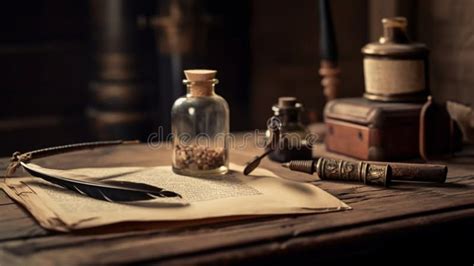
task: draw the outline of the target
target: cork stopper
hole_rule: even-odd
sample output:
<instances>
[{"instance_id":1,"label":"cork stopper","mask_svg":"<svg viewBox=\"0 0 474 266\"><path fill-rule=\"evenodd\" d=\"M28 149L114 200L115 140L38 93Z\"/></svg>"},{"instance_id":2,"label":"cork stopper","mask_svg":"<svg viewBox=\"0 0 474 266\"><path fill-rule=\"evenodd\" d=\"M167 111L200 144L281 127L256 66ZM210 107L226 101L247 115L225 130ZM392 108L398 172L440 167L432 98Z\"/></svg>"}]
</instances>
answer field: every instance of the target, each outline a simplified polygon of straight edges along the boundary
<instances>
[{"instance_id":1,"label":"cork stopper","mask_svg":"<svg viewBox=\"0 0 474 266\"><path fill-rule=\"evenodd\" d=\"M408 43L409 41L406 31L407 29L407 19L403 17L393 17L391 18L383 18L382 21L384 32L383 36L379 40L380 43Z\"/></svg>"},{"instance_id":2,"label":"cork stopper","mask_svg":"<svg viewBox=\"0 0 474 266\"><path fill-rule=\"evenodd\" d=\"M408 23L406 18L404 17L391 17L389 18L383 18L382 21L383 26L387 28L390 27L396 27L406 29Z\"/></svg>"},{"instance_id":3,"label":"cork stopper","mask_svg":"<svg viewBox=\"0 0 474 266\"><path fill-rule=\"evenodd\" d=\"M283 97L279 97L278 100L277 104L276 104L272 106L272 110L273 110L275 115L280 115L284 113L286 114L289 112L293 114L297 115L301 112L303 107L301 103L299 102L298 101L296 97L292 97L287 96ZM296 119L298 118L293 118Z\"/></svg>"},{"instance_id":4,"label":"cork stopper","mask_svg":"<svg viewBox=\"0 0 474 266\"><path fill-rule=\"evenodd\" d=\"M184 72L187 79L184 83L188 84L189 94L196 97L199 96L211 96L214 92L213 85L217 83L217 81L215 78L217 72L216 70L200 69L194 69L190 70L185 70Z\"/></svg>"},{"instance_id":5,"label":"cork stopper","mask_svg":"<svg viewBox=\"0 0 474 266\"><path fill-rule=\"evenodd\" d=\"M184 70L185 75L188 80L193 81L204 81L211 80L215 78L217 72L216 70L200 69L193 69L191 70Z\"/></svg>"},{"instance_id":6,"label":"cork stopper","mask_svg":"<svg viewBox=\"0 0 474 266\"><path fill-rule=\"evenodd\" d=\"M282 108L289 107L295 107L297 101L296 97L279 97L278 100L278 107L284 107Z\"/></svg>"}]
</instances>

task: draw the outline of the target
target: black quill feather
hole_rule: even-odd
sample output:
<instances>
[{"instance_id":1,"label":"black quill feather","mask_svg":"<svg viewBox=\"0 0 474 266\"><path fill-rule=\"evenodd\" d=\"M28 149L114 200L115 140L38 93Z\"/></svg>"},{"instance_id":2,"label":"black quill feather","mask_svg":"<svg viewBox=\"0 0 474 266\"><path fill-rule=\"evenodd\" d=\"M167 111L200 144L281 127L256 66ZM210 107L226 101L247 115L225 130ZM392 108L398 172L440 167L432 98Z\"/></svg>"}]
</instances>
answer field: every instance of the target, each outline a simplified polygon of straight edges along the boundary
<instances>
[{"instance_id":1,"label":"black quill feather","mask_svg":"<svg viewBox=\"0 0 474 266\"><path fill-rule=\"evenodd\" d=\"M146 184L126 181L108 181L100 183L73 179L45 173L32 168L27 163L21 162L22 167L29 173L34 176L39 177L49 182L84 195L97 199L112 202L125 202L147 200L163 197L177 197L182 198L179 194L174 192L165 190L161 188Z\"/></svg>"}]
</instances>

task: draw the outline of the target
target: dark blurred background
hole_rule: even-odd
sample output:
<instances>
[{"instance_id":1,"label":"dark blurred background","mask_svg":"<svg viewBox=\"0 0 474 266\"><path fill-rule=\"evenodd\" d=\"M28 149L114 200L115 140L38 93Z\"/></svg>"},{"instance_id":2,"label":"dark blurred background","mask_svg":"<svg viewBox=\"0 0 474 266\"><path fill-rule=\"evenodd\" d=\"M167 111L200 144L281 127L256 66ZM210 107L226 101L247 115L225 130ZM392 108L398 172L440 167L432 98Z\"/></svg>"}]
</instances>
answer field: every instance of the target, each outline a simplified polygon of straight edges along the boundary
<instances>
[{"instance_id":1,"label":"dark blurred background","mask_svg":"<svg viewBox=\"0 0 474 266\"><path fill-rule=\"evenodd\" d=\"M7 155L16 150L25 151L46 146L98 139L144 139L159 126L169 129L169 111L174 100L185 93L185 87L180 84L183 68L217 68L220 82L216 92L226 98L231 108L231 131L241 131L264 127L267 117L271 115L271 106L279 96L296 96L302 101L310 115L306 122L320 121L324 102L319 75L317 0L286 1L282 0L232 1L202 0L97 0L83 1L37 0L33 1L8 1L3 4L0 13L0 73L1 101L0 124L0 155ZM385 16L404 16L408 18L411 38L427 43L431 50L431 85L434 96L442 100L450 99L469 104L474 101L474 90L470 89L474 82L474 2L467 0L355 0L351 1L331 0L332 11L339 48L342 85L340 96L359 96L363 91L362 57L359 49L367 42L376 40L381 33L380 19Z\"/></svg>"}]
</instances>

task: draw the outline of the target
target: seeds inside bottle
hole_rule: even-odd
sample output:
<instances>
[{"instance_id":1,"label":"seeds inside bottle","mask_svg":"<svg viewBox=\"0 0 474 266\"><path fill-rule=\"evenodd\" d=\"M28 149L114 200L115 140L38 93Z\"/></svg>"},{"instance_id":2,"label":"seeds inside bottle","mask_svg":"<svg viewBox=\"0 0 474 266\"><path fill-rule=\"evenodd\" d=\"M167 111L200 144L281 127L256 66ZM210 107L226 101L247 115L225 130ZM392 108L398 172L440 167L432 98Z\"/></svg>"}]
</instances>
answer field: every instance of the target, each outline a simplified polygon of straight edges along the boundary
<instances>
[{"instance_id":1,"label":"seeds inside bottle","mask_svg":"<svg viewBox=\"0 0 474 266\"><path fill-rule=\"evenodd\" d=\"M187 85L187 95L176 100L173 106L171 114L172 118L172 129L174 142L173 161L173 171L179 174L193 176L212 176L225 174L228 170L229 159L228 152L228 145L229 121L229 110L227 102L220 96L214 92L214 86L219 82L215 78L216 70L185 70L186 79L182 82ZM201 144L199 140L203 135L206 139L206 145Z\"/></svg>"}]
</instances>

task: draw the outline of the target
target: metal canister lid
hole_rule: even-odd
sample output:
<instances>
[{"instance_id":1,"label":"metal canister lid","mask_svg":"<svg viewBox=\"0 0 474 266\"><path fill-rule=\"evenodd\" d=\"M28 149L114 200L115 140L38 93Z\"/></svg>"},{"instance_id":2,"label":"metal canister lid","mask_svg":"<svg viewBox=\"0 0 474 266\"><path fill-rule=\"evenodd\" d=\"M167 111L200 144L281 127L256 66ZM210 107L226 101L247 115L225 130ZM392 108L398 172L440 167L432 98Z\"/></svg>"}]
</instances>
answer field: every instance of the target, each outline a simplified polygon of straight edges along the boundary
<instances>
[{"instance_id":1,"label":"metal canister lid","mask_svg":"<svg viewBox=\"0 0 474 266\"><path fill-rule=\"evenodd\" d=\"M394 17L392 18L386 18L382 19L384 31L383 35L378 42L370 43L366 45L362 48L362 53L366 55L383 56L391 56L395 57L402 56L417 56L422 57L427 55L428 49L425 44L412 42L409 39L407 33L407 20L403 17Z\"/></svg>"}]
</instances>

